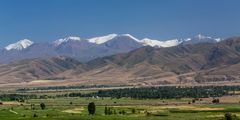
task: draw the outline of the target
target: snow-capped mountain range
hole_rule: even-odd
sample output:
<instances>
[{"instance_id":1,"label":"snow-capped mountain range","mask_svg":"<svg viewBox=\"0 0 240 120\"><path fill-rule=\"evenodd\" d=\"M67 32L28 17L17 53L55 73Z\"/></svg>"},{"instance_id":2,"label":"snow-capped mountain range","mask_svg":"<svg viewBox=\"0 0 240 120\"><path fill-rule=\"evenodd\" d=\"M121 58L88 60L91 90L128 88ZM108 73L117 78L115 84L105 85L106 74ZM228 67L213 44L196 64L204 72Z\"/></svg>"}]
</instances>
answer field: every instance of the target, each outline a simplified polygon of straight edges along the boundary
<instances>
[{"instance_id":1,"label":"snow-capped mountain range","mask_svg":"<svg viewBox=\"0 0 240 120\"><path fill-rule=\"evenodd\" d=\"M83 61L87 61L95 58L120 53L124 53L139 48L143 46L162 47L169 47L176 46L182 44L186 44L209 43L214 43L222 40L219 38L215 38L204 36L200 34L191 38L184 39L160 40L148 39L150 38L139 39L129 34L109 34L109 35L90 38L88 39L81 39L80 37L72 36L67 37L59 39L49 43L34 43L28 39L24 39L12 44L8 45L4 49L0 50L0 62L10 62L15 60L19 60L28 58L47 57L49 56L64 55L72 57L77 58Z\"/></svg>"},{"instance_id":2,"label":"snow-capped mountain range","mask_svg":"<svg viewBox=\"0 0 240 120\"><path fill-rule=\"evenodd\" d=\"M219 38L214 38L205 36L200 34L196 36L192 37L194 38L181 39L163 40L163 41L146 38L140 40L136 38L129 34L120 34L122 35L114 34L108 34L110 35L96 37L88 39L86 39L87 42L97 44L102 44L111 40L112 40L117 37L124 37L122 36L128 37L138 42L144 46L161 47L169 47L176 46L182 43L188 42L190 41L195 43L208 42L218 42L222 40ZM35 43L33 42L28 39L24 39L9 45L4 48L7 50L21 50L25 49ZM57 46L70 41L80 41L81 39L80 37L70 36L68 37L59 39L53 42L54 45Z\"/></svg>"}]
</instances>

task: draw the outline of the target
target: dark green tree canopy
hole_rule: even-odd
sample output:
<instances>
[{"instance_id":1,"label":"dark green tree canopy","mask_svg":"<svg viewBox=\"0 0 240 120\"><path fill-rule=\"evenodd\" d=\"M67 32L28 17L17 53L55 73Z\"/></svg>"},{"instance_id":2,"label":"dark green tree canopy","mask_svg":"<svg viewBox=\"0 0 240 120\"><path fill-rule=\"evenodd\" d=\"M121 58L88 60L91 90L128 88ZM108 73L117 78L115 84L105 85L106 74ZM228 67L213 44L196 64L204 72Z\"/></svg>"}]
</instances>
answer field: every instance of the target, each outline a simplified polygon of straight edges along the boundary
<instances>
[{"instance_id":1,"label":"dark green tree canopy","mask_svg":"<svg viewBox=\"0 0 240 120\"><path fill-rule=\"evenodd\" d=\"M96 107L94 102L92 102L88 104L88 111L90 115L94 115L96 110Z\"/></svg>"}]
</instances>

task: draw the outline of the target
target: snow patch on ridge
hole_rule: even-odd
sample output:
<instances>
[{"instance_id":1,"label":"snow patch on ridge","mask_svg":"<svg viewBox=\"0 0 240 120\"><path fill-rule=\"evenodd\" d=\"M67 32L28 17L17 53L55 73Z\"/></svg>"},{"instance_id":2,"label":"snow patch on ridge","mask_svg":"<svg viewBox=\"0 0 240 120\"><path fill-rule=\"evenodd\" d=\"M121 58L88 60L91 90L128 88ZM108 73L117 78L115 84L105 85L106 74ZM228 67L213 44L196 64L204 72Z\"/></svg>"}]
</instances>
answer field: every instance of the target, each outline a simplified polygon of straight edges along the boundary
<instances>
[{"instance_id":1,"label":"snow patch on ridge","mask_svg":"<svg viewBox=\"0 0 240 120\"><path fill-rule=\"evenodd\" d=\"M160 47L169 47L176 46L181 43L178 41L180 40L176 39L163 41L148 39L150 38L145 38L141 40L140 43L141 43L145 46Z\"/></svg>"},{"instance_id":2,"label":"snow patch on ridge","mask_svg":"<svg viewBox=\"0 0 240 120\"><path fill-rule=\"evenodd\" d=\"M80 37L71 36L61 39L59 39L53 42L55 46L56 45L57 46L63 44L61 43L65 43L69 41L80 41L81 40Z\"/></svg>"},{"instance_id":3,"label":"snow patch on ridge","mask_svg":"<svg viewBox=\"0 0 240 120\"><path fill-rule=\"evenodd\" d=\"M118 35L116 34L108 34L110 35L96 37L88 39L89 42L97 44L101 44L106 42L116 37Z\"/></svg>"},{"instance_id":4,"label":"snow patch on ridge","mask_svg":"<svg viewBox=\"0 0 240 120\"><path fill-rule=\"evenodd\" d=\"M21 40L15 43L9 45L4 48L9 51L12 50L22 50L27 48L33 44L35 42L33 42L28 39L25 39Z\"/></svg>"},{"instance_id":5,"label":"snow patch on ridge","mask_svg":"<svg viewBox=\"0 0 240 120\"><path fill-rule=\"evenodd\" d=\"M121 34L123 35L119 35L119 37L123 36L128 37L138 42L139 42L139 40L131 35L129 34Z\"/></svg>"},{"instance_id":6,"label":"snow patch on ridge","mask_svg":"<svg viewBox=\"0 0 240 120\"><path fill-rule=\"evenodd\" d=\"M89 42L97 44L101 44L111 40L118 37L129 37L129 38L139 42L139 40L131 35L129 34L120 34L122 35L114 34L108 34L110 35L96 37L88 39L87 38L88 42Z\"/></svg>"}]
</instances>

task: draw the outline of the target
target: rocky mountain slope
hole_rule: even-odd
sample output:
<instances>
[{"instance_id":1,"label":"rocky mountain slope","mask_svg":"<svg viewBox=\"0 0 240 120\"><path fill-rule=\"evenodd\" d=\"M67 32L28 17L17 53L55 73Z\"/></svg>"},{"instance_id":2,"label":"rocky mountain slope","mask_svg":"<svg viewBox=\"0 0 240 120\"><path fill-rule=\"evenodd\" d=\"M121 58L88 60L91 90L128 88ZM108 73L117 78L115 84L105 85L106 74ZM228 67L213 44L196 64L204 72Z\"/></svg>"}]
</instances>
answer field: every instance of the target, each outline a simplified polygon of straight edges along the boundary
<instances>
[{"instance_id":1,"label":"rocky mountain slope","mask_svg":"<svg viewBox=\"0 0 240 120\"><path fill-rule=\"evenodd\" d=\"M58 57L54 57L43 59L31 59L15 62L8 64L4 64L0 65L0 82L1 84L6 83L14 83L27 82L35 80L47 79L51 77L51 79L57 79L59 80L64 78L55 78L51 76L58 74L67 70L77 68L75 67L79 65L82 64L78 61L68 57L64 57L60 56Z\"/></svg>"},{"instance_id":2,"label":"rocky mountain slope","mask_svg":"<svg viewBox=\"0 0 240 120\"><path fill-rule=\"evenodd\" d=\"M219 43L203 43L192 45L181 45L167 48L163 48L143 47L125 54L121 54L94 59L86 64L85 68L88 68L84 72L76 70L67 71L60 74L57 76L63 76L69 79L76 79L87 80L86 83L92 80L97 84L108 83L129 84L133 85L140 84L150 85L163 84L197 83L218 82L228 82L228 80L235 81L239 81L239 75L238 71L240 59L240 53L239 49L240 45L240 38L233 38L226 40Z\"/></svg>"}]
</instances>

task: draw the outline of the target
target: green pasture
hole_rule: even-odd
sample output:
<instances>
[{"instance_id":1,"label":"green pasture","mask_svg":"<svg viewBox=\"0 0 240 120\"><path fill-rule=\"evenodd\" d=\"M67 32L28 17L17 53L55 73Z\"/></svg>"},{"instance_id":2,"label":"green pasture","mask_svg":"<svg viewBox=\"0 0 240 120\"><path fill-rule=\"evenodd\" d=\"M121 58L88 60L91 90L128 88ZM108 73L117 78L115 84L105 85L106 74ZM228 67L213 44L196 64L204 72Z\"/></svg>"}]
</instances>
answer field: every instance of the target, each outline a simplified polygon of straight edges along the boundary
<instances>
[{"instance_id":1,"label":"green pasture","mask_svg":"<svg viewBox=\"0 0 240 120\"><path fill-rule=\"evenodd\" d=\"M166 100L154 99L143 99L143 100L127 98L116 99L106 98L96 98L64 97L66 98L44 99L33 99L25 101L25 103L19 103L11 105L0 105L0 120L177 120L224 120L224 115L227 111L238 116L236 117L240 117L240 105L236 104L198 104L200 103L192 104L188 104L186 103L192 99L188 98L179 100L173 99ZM92 116L88 115L87 106L89 102L94 102L96 105L96 114ZM106 106L109 107L115 111L115 113L111 115L105 115L104 110ZM41 111L39 104L42 103L46 103L46 109ZM125 114L119 114L120 111L125 111ZM34 109L32 109L31 104L34 105ZM33 117L35 113L38 117ZM182 103L180 104L174 104L172 103ZM132 112L134 108L134 113ZM72 102L72 104L69 103Z\"/></svg>"}]
</instances>

